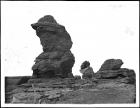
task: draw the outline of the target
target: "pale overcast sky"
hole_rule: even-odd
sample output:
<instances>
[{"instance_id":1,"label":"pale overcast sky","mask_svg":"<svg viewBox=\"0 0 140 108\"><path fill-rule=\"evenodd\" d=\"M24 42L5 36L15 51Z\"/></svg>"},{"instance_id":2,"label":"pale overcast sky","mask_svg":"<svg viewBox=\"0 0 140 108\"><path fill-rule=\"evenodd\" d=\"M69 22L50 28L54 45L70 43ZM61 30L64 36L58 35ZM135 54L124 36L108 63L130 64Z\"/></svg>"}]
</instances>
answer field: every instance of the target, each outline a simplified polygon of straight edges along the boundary
<instances>
[{"instance_id":1,"label":"pale overcast sky","mask_svg":"<svg viewBox=\"0 0 140 108\"><path fill-rule=\"evenodd\" d=\"M59 24L64 25L66 29L70 35L73 42L73 46L72 46L71 50L75 57L75 63L73 69L73 74L80 74L79 70L82 62L86 60L90 61L92 67L95 72L98 71L103 62L108 59L113 58L117 59L121 59L125 62L122 67L130 68L135 70L137 75L139 74L139 7L138 2L63 2L65 1L59 2L42 1L34 2L27 1L25 2L17 1L13 2L7 1L1 1L1 17L2 53L2 75L7 76L19 76L32 75L31 67L33 66L35 58L42 52L42 47L39 39L36 35L35 30L32 29L30 25L33 23L37 22L39 18L43 17L45 15L53 15L56 20Z\"/></svg>"}]
</instances>

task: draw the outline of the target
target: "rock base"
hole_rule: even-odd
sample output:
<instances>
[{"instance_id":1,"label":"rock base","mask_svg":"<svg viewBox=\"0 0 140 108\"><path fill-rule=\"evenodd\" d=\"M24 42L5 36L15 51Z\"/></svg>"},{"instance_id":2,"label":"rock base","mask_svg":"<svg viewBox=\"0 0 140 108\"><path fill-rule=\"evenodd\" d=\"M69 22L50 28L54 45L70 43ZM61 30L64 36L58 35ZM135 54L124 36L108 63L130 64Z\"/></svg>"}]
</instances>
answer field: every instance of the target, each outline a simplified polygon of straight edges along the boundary
<instances>
[{"instance_id":1,"label":"rock base","mask_svg":"<svg viewBox=\"0 0 140 108\"><path fill-rule=\"evenodd\" d=\"M136 99L136 89L135 84L131 84L126 82L124 78L118 79L96 79L94 78L90 79L70 78L55 78L47 79L39 78L35 79L31 78L25 83L19 85L15 85L11 90L10 87L12 85L7 85L6 92L6 103L19 103L24 104L28 103L33 104L95 104L102 103L100 104L107 103L135 103Z\"/></svg>"}]
</instances>

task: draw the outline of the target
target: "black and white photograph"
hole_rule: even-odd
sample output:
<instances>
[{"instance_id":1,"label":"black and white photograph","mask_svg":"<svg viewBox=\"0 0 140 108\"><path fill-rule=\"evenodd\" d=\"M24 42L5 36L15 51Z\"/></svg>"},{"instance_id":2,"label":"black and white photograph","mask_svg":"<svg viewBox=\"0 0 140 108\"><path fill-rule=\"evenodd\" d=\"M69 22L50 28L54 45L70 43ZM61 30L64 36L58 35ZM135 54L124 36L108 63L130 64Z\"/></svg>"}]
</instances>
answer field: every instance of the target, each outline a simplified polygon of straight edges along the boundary
<instances>
[{"instance_id":1,"label":"black and white photograph","mask_svg":"<svg viewBox=\"0 0 140 108\"><path fill-rule=\"evenodd\" d=\"M112 107L138 107L139 103L139 1L1 1L1 106L4 107Z\"/></svg>"}]
</instances>

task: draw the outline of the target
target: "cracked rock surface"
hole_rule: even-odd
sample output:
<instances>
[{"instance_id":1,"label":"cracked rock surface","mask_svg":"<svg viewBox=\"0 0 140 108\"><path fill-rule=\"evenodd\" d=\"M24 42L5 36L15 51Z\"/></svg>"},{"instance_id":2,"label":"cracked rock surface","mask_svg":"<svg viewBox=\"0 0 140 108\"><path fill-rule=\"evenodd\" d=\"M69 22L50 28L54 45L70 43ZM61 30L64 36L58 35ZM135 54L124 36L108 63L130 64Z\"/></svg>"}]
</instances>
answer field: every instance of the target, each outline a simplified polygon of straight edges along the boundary
<instances>
[{"instance_id":1,"label":"cracked rock surface","mask_svg":"<svg viewBox=\"0 0 140 108\"><path fill-rule=\"evenodd\" d=\"M83 104L112 103L135 103L136 94L135 84L131 84L124 82L119 79L82 79L66 78L42 79L31 79L33 78L29 79L27 83L16 85L10 89L11 84L7 86L6 91L6 103L22 103L47 104L73 104Z\"/></svg>"}]
</instances>

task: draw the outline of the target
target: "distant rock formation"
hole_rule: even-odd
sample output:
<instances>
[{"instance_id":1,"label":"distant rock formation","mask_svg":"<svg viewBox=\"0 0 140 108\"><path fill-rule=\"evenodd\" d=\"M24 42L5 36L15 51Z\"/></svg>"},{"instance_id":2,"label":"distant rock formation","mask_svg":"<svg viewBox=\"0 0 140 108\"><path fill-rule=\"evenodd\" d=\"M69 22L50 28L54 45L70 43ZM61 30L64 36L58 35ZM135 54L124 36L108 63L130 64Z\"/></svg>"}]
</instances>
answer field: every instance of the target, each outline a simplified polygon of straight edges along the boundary
<instances>
[{"instance_id":1,"label":"distant rock formation","mask_svg":"<svg viewBox=\"0 0 140 108\"><path fill-rule=\"evenodd\" d=\"M117 79L123 78L123 80L121 79L120 81L125 81L125 83L135 83L135 74L134 70L125 68L121 68L121 66L123 63L124 62L120 59L109 59L105 61L97 73L95 73L95 77L101 79L115 79L119 78Z\"/></svg>"},{"instance_id":2,"label":"distant rock formation","mask_svg":"<svg viewBox=\"0 0 140 108\"><path fill-rule=\"evenodd\" d=\"M66 30L65 27L57 23L53 16L49 15L46 15L38 20L38 22L34 24L31 24L32 28L37 31L36 32L37 36L40 38L41 44L43 47L43 52L36 58L35 63L32 68L34 77L43 77L47 78L58 77L62 77L64 78L69 77L73 77L72 70L72 68L75 62L75 59L73 55L70 50L73 44L71 38L69 34Z\"/></svg>"},{"instance_id":3,"label":"distant rock formation","mask_svg":"<svg viewBox=\"0 0 140 108\"><path fill-rule=\"evenodd\" d=\"M88 61L84 61L81 66L80 72L82 73L82 77L83 79L87 79L92 78L94 73L92 67L90 67L90 62Z\"/></svg>"}]
</instances>

